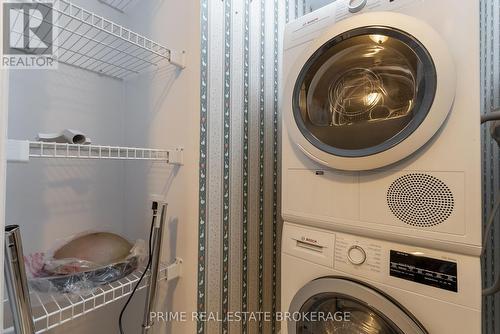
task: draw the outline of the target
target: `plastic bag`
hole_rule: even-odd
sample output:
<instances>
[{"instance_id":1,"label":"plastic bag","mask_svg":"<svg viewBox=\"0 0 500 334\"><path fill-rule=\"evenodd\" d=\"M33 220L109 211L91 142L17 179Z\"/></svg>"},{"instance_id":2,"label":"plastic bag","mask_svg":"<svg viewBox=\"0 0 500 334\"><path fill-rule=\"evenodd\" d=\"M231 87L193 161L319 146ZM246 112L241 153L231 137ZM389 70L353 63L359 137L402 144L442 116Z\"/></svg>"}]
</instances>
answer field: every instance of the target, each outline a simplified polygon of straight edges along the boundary
<instances>
[{"instance_id":1,"label":"plastic bag","mask_svg":"<svg viewBox=\"0 0 500 334\"><path fill-rule=\"evenodd\" d=\"M35 253L25 256L26 271L30 288L42 294L61 293L67 293L84 295L89 294L96 288L104 284L108 284L120 279L134 272L142 263L145 260L147 253L145 240L138 239L133 245L128 255L123 260L105 265L95 263L82 259L74 258L54 259L54 254L61 246L81 237L95 233L103 233L90 231L56 242L56 246L51 251L44 253Z\"/></svg>"}]
</instances>

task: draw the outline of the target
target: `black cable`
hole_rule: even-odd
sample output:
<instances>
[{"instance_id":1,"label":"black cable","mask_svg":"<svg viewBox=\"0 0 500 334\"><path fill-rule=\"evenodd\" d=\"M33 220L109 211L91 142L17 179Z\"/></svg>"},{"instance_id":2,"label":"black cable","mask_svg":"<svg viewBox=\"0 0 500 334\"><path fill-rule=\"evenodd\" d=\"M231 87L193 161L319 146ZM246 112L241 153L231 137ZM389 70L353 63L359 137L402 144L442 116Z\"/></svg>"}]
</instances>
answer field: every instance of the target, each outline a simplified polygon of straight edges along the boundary
<instances>
[{"instance_id":1,"label":"black cable","mask_svg":"<svg viewBox=\"0 0 500 334\"><path fill-rule=\"evenodd\" d=\"M152 237L155 223L157 216L158 203L154 202L152 207L153 211L153 216L150 229L148 246L149 248L148 257L148 261L146 266L143 272L131 293L128 298L120 313L119 318L119 326L120 334L124 334L122 319L125 311L143 279L148 271L151 265L152 259Z\"/></svg>"}]
</instances>

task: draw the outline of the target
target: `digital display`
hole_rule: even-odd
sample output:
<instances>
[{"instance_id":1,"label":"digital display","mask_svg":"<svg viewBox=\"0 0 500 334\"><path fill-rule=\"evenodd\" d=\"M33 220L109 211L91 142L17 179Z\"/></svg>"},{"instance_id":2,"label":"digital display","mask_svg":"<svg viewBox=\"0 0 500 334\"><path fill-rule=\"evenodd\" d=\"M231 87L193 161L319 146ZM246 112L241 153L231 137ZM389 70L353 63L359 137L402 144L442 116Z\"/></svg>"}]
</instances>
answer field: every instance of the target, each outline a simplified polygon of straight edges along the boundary
<instances>
[{"instance_id":1,"label":"digital display","mask_svg":"<svg viewBox=\"0 0 500 334\"><path fill-rule=\"evenodd\" d=\"M390 250L390 274L391 276L418 283L450 291L458 292L457 263L448 261L421 256L393 250Z\"/></svg>"}]
</instances>

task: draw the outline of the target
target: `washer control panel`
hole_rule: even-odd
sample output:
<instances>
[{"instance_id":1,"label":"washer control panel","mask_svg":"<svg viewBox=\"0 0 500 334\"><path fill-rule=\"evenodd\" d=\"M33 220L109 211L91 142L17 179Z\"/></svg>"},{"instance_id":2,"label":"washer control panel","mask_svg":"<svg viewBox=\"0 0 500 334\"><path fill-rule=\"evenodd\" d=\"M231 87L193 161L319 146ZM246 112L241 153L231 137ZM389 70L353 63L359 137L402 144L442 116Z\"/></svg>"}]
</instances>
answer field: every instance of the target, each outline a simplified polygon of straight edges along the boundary
<instances>
[{"instance_id":1,"label":"washer control panel","mask_svg":"<svg viewBox=\"0 0 500 334\"><path fill-rule=\"evenodd\" d=\"M283 230L282 259L285 266L286 274L299 273L308 279L312 279L327 276L337 276L348 277L372 284L379 284L388 288L394 288L441 300L445 302L464 306L468 308L473 307L479 310L481 303L480 293L481 289L480 259L474 256L463 255L385 240L345 233L285 222Z\"/></svg>"},{"instance_id":2,"label":"washer control panel","mask_svg":"<svg viewBox=\"0 0 500 334\"><path fill-rule=\"evenodd\" d=\"M458 262L437 252L406 246L401 246L387 242L350 235L336 233L334 251L334 269L350 274L382 282L393 280L401 285L405 281L412 286L416 284L440 289L445 291L458 292L459 275L458 274Z\"/></svg>"},{"instance_id":3,"label":"washer control panel","mask_svg":"<svg viewBox=\"0 0 500 334\"><path fill-rule=\"evenodd\" d=\"M393 11L403 7L419 0L339 0L334 3L337 5L336 16L336 21L338 21L359 13L367 12L380 11Z\"/></svg>"}]
</instances>

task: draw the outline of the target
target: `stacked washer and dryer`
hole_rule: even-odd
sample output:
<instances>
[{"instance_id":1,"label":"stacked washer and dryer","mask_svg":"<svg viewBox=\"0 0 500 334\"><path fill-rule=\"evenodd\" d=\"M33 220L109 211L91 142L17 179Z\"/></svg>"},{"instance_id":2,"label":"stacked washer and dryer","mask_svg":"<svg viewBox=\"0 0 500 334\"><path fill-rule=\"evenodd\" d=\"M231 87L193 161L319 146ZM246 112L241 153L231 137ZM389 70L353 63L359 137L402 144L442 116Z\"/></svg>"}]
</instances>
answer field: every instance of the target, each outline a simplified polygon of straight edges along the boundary
<instances>
[{"instance_id":1,"label":"stacked washer and dryer","mask_svg":"<svg viewBox=\"0 0 500 334\"><path fill-rule=\"evenodd\" d=\"M292 334L350 333L361 334L479 334L481 330L481 195L479 21L479 3L474 0L338 0L289 24L285 29L282 158L282 213L284 221L282 253L282 311L294 314L316 314L316 318L304 316L283 324L282 332ZM338 314L346 311L350 316L341 320L316 321L318 314Z\"/></svg>"}]
</instances>

